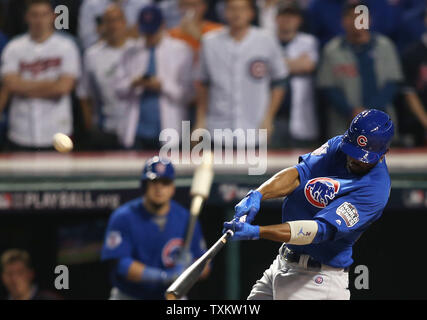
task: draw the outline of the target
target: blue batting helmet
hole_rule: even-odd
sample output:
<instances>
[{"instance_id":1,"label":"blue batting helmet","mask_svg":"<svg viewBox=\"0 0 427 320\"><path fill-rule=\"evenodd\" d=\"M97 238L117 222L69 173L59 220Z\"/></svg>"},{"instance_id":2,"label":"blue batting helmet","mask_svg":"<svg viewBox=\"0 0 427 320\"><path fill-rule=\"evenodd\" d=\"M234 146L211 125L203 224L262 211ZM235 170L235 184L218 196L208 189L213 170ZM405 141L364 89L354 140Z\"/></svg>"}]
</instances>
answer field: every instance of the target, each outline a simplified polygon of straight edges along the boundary
<instances>
[{"instance_id":1,"label":"blue batting helmet","mask_svg":"<svg viewBox=\"0 0 427 320\"><path fill-rule=\"evenodd\" d=\"M394 135L394 126L390 116L386 113L375 109L371 109L359 113L352 121L350 127L344 134L341 144L341 149L344 153L357 160L367 163L374 163L378 162L382 155L386 153L390 146L391 141Z\"/></svg>"},{"instance_id":2,"label":"blue batting helmet","mask_svg":"<svg viewBox=\"0 0 427 320\"><path fill-rule=\"evenodd\" d=\"M163 178L173 180L175 177L175 171L173 166L170 160L158 157L159 156L154 156L146 161L141 177L141 181L152 180Z\"/></svg>"}]
</instances>

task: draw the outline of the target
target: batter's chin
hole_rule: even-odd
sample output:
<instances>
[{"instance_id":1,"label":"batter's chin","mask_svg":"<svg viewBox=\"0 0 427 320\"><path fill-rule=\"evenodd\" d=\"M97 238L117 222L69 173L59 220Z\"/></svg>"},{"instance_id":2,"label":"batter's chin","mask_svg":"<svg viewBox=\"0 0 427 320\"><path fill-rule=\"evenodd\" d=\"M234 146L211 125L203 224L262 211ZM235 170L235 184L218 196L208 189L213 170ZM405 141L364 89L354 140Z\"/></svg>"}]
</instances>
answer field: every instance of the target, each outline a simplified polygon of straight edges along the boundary
<instances>
[{"instance_id":1,"label":"batter's chin","mask_svg":"<svg viewBox=\"0 0 427 320\"><path fill-rule=\"evenodd\" d=\"M346 168L352 173L358 175L364 175L368 173L372 168L367 169L361 168L356 168L348 163L347 162Z\"/></svg>"}]
</instances>

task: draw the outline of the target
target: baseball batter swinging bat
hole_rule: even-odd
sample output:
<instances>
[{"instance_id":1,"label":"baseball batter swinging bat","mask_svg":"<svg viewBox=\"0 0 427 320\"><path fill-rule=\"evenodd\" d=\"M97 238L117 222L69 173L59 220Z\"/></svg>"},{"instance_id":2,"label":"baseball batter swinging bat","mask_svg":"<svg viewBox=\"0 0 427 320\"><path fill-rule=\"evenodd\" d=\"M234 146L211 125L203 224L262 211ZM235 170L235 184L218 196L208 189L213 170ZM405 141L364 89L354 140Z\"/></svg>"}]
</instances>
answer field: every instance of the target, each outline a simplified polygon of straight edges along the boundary
<instances>
[{"instance_id":1,"label":"baseball batter swinging bat","mask_svg":"<svg viewBox=\"0 0 427 320\"><path fill-rule=\"evenodd\" d=\"M221 238L202 256L197 260L180 275L169 287L166 291L165 296L167 300L176 300L182 298L191 288L199 278L203 270L206 265L211 259L217 255L217 254L227 242L230 237L234 234L232 230L228 230L227 232L223 234Z\"/></svg>"}]
</instances>

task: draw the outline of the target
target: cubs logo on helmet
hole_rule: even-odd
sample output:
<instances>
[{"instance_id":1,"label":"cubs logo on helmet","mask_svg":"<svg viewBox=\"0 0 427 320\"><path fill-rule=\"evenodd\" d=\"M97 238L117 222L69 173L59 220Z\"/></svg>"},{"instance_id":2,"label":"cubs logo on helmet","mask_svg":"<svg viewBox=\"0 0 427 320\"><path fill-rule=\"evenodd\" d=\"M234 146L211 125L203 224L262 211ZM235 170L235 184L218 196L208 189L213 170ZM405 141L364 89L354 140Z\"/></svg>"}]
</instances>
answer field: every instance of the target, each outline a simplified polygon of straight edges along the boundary
<instances>
[{"instance_id":1,"label":"cubs logo on helmet","mask_svg":"<svg viewBox=\"0 0 427 320\"><path fill-rule=\"evenodd\" d=\"M374 164L377 163L389 148L394 134L394 125L390 117L387 113L374 109L370 109L359 113L353 120L348 130L343 134L340 146L341 150L347 155L359 161L366 163Z\"/></svg>"},{"instance_id":2,"label":"cubs logo on helmet","mask_svg":"<svg viewBox=\"0 0 427 320\"><path fill-rule=\"evenodd\" d=\"M324 208L328 205L331 200L333 200L340 187L340 183L333 179L325 177L315 178L310 180L306 183L304 193L306 198L309 203L318 208Z\"/></svg>"},{"instance_id":3,"label":"cubs logo on helmet","mask_svg":"<svg viewBox=\"0 0 427 320\"><path fill-rule=\"evenodd\" d=\"M155 164L156 170L159 175L163 175L164 174L166 170L166 165L161 162L159 162Z\"/></svg>"},{"instance_id":4,"label":"cubs logo on helmet","mask_svg":"<svg viewBox=\"0 0 427 320\"><path fill-rule=\"evenodd\" d=\"M175 265L175 262L177 258L178 258L181 251L184 243L183 239L179 238L174 238L169 240L163 248L162 251L162 261L165 267L171 267Z\"/></svg>"},{"instance_id":5,"label":"cubs logo on helmet","mask_svg":"<svg viewBox=\"0 0 427 320\"><path fill-rule=\"evenodd\" d=\"M366 146L368 142L368 141L367 137L363 135L359 135L357 139L357 144L362 147Z\"/></svg>"}]
</instances>

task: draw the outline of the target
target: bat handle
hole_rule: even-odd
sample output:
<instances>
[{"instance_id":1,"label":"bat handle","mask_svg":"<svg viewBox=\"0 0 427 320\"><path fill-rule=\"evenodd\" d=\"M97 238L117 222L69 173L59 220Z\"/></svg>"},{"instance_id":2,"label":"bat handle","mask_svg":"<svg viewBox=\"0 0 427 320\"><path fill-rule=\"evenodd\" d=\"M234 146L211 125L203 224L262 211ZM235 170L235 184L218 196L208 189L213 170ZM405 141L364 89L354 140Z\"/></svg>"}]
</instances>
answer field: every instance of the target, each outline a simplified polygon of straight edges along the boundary
<instances>
[{"instance_id":1,"label":"bat handle","mask_svg":"<svg viewBox=\"0 0 427 320\"><path fill-rule=\"evenodd\" d=\"M224 235L223 238L224 242L225 241L229 238L232 238L234 236L234 232L230 229L228 229ZM241 217L240 217L239 221L242 222L246 222L246 215L245 215Z\"/></svg>"},{"instance_id":2,"label":"bat handle","mask_svg":"<svg viewBox=\"0 0 427 320\"><path fill-rule=\"evenodd\" d=\"M232 238L234 236L234 232L233 231L229 229L229 230L226 231L224 239Z\"/></svg>"}]
</instances>

